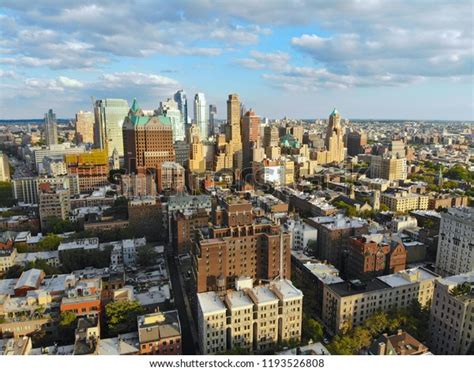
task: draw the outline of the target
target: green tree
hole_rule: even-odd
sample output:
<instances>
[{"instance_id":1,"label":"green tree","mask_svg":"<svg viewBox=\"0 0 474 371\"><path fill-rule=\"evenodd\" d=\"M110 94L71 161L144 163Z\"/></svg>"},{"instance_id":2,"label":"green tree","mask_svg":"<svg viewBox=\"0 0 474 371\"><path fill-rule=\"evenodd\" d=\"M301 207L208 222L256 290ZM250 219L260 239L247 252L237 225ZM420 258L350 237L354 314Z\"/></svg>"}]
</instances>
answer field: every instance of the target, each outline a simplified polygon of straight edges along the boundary
<instances>
[{"instance_id":1,"label":"green tree","mask_svg":"<svg viewBox=\"0 0 474 371\"><path fill-rule=\"evenodd\" d=\"M87 267L91 267L100 268L108 267L110 263L110 259L112 248L110 245L102 249L90 249L88 250L76 249L61 251L59 255L63 271L66 272L70 272L76 270L83 269Z\"/></svg>"},{"instance_id":2,"label":"green tree","mask_svg":"<svg viewBox=\"0 0 474 371\"><path fill-rule=\"evenodd\" d=\"M69 343L74 342L74 335L76 326L77 316L73 312L69 311L65 311L60 314L58 330L59 330L59 335L62 343L71 344Z\"/></svg>"},{"instance_id":3,"label":"green tree","mask_svg":"<svg viewBox=\"0 0 474 371\"><path fill-rule=\"evenodd\" d=\"M42 259L39 259L34 262L29 262L26 267L25 270L34 269L32 268L43 270L46 276L47 275L48 276L61 273L61 270L48 264L47 261Z\"/></svg>"},{"instance_id":4,"label":"green tree","mask_svg":"<svg viewBox=\"0 0 474 371\"><path fill-rule=\"evenodd\" d=\"M52 251L57 250L58 247L62 240L62 238L56 235L51 233L46 236L40 241L38 243L35 250L38 251Z\"/></svg>"},{"instance_id":5,"label":"green tree","mask_svg":"<svg viewBox=\"0 0 474 371\"><path fill-rule=\"evenodd\" d=\"M24 270L24 268L22 266L18 265L12 265L7 271L5 275L5 278L8 279L19 278L23 272Z\"/></svg>"},{"instance_id":6,"label":"green tree","mask_svg":"<svg viewBox=\"0 0 474 371\"><path fill-rule=\"evenodd\" d=\"M308 240L306 248L312 255L316 255L317 251L317 240L309 239L311 240Z\"/></svg>"},{"instance_id":7,"label":"green tree","mask_svg":"<svg viewBox=\"0 0 474 371\"><path fill-rule=\"evenodd\" d=\"M79 228L78 224L70 221L68 220L64 220L56 216L51 216L47 218L46 217L46 222L47 230L55 234L61 234L66 232L70 232L77 231Z\"/></svg>"},{"instance_id":8,"label":"green tree","mask_svg":"<svg viewBox=\"0 0 474 371\"><path fill-rule=\"evenodd\" d=\"M158 254L153 247L149 245L146 245L139 248L138 247L137 262L141 267L151 266L155 264L158 257Z\"/></svg>"},{"instance_id":9,"label":"green tree","mask_svg":"<svg viewBox=\"0 0 474 371\"><path fill-rule=\"evenodd\" d=\"M388 327L388 320L387 315L383 312L376 312L365 321L364 326L370 333L373 336L380 334L383 331Z\"/></svg>"},{"instance_id":10,"label":"green tree","mask_svg":"<svg viewBox=\"0 0 474 371\"><path fill-rule=\"evenodd\" d=\"M322 340L324 336L323 327L321 323L316 320L312 318L308 318L304 315L303 322L302 335L305 341L313 340L313 342L318 342Z\"/></svg>"},{"instance_id":11,"label":"green tree","mask_svg":"<svg viewBox=\"0 0 474 371\"><path fill-rule=\"evenodd\" d=\"M15 201L13 197L13 191L12 184L9 182L0 182L0 207L12 207L15 203Z\"/></svg>"},{"instance_id":12,"label":"green tree","mask_svg":"<svg viewBox=\"0 0 474 371\"><path fill-rule=\"evenodd\" d=\"M382 203L381 205L380 203L380 211L381 211L385 212L390 210L388 206Z\"/></svg>"},{"instance_id":13,"label":"green tree","mask_svg":"<svg viewBox=\"0 0 474 371\"><path fill-rule=\"evenodd\" d=\"M138 301L119 301L117 302L112 302L106 305L106 315L109 334L114 334L114 335L127 332L136 331L137 327L137 316L141 315L146 312Z\"/></svg>"}]
</instances>

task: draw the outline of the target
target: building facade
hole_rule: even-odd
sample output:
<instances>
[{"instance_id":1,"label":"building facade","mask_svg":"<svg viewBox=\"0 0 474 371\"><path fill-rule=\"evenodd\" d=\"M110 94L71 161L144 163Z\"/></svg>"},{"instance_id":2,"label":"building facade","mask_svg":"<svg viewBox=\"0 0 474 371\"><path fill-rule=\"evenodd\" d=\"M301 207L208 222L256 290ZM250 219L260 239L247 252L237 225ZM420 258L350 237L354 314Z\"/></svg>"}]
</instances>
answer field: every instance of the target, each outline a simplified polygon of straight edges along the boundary
<instances>
[{"instance_id":1,"label":"building facade","mask_svg":"<svg viewBox=\"0 0 474 371\"><path fill-rule=\"evenodd\" d=\"M438 273L443 276L450 275L456 275L469 272L474 270L474 255L473 251L474 245L474 208L471 207L467 208L451 208L441 214L441 219L436 260L436 268Z\"/></svg>"},{"instance_id":2,"label":"building facade","mask_svg":"<svg viewBox=\"0 0 474 371\"><path fill-rule=\"evenodd\" d=\"M235 290L220 293L213 291L198 294L198 332L199 344L202 354L211 354L222 353L228 350L239 348L249 353L261 353L273 349L276 345L286 341L294 340L299 341L301 337L302 314L303 294L288 280L276 280L264 286L252 286L252 280L242 279L237 285Z\"/></svg>"},{"instance_id":3,"label":"building facade","mask_svg":"<svg viewBox=\"0 0 474 371\"><path fill-rule=\"evenodd\" d=\"M121 99L104 99L102 100L97 100L94 107L95 124L94 127L94 144L96 148L107 150L108 157L112 157L114 149L116 149L120 157L124 157L124 144L122 127L129 110L128 101Z\"/></svg>"},{"instance_id":4,"label":"building facade","mask_svg":"<svg viewBox=\"0 0 474 371\"><path fill-rule=\"evenodd\" d=\"M76 139L77 143L94 143L94 122L95 120L93 112L86 112L80 111L76 113L75 128Z\"/></svg>"},{"instance_id":5,"label":"building facade","mask_svg":"<svg viewBox=\"0 0 474 371\"><path fill-rule=\"evenodd\" d=\"M474 270L470 272L438 280L435 284L432 304L431 306L429 326L429 341L430 347L433 353L442 355L469 354L473 355L474 323L474 318L473 314L474 308Z\"/></svg>"}]
</instances>

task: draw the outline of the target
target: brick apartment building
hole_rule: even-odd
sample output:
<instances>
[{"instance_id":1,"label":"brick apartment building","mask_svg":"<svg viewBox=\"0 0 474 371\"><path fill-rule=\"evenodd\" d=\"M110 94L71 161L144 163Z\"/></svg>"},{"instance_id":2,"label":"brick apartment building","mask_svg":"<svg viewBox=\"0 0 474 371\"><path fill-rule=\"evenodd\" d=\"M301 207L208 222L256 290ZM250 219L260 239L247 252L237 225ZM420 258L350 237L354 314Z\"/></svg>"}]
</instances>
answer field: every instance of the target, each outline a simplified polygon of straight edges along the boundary
<instances>
[{"instance_id":1,"label":"brick apartment building","mask_svg":"<svg viewBox=\"0 0 474 371\"><path fill-rule=\"evenodd\" d=\"M233 287L236 278L243 276L259 279L270 280L277 277L290 279L291 270L291 237L289 233L281 231L280 227L267 219L254 217L251 204L244 200L229 197L225 200L221 199L220 204L212 212L213 227L200 230L193 246L193 262L197 288L197 293Z\"/></svg>"},{"instance_id":2,"label":"brick apartment building","mask_svg":"<svg viewBox=\"0 0 474 371\"><path fill-rule=\"evenodd\" d=\"M405 248L400 242L392 241L388 243L384 242L372 240L368 234L363 236L349 238L348 253L346 259L346 277L351 278L366 279L375 277L381 275L395 273L404 269L406 264L407 254Z\"/></svg>"}]
</instances>

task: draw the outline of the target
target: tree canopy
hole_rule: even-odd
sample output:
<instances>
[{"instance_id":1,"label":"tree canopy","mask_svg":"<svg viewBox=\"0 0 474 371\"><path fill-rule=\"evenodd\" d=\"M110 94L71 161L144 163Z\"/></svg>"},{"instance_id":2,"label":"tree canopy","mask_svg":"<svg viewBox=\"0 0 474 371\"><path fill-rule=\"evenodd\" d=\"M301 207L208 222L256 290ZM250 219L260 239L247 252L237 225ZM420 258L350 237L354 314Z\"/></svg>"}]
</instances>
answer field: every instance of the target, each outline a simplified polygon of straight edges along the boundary
<instances>
[{"instance_id":1,"label":"tree canopy","mask_svg":"<svg viewBox=\"0 0 474 371\"><path fill-rule=\"evenodd\" d=\"M106 305L106 317L108 326L109 334L116 334L136 331L137 327L137 316L141 315L145 313L143 306L137 301L119 301L115 302L112 302Z\"/></svg>"}]
</instances>

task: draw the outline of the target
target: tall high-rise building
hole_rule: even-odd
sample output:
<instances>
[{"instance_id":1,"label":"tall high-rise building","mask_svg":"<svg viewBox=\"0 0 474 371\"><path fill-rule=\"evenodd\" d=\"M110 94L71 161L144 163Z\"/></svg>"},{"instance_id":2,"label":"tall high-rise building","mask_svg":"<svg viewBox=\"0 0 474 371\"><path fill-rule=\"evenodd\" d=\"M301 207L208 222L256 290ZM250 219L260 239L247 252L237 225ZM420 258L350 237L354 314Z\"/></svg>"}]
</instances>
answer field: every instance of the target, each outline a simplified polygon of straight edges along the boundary
<instances>
[{"instance_id":1,"label":"tall high-rise building","mask_svg":"<svg viewBox=\"0 0 474 371\"><path fill-rule=\"evenodd\" d=\"M175 152L173 144L173 137L172 126L170 118L161 115L157 116L145 116L135 99L125 120L123 127L124 149L124 164L128 173L146 173L147 170L152 169L156 170L164 162L168 161L175 162Z\"/></svg>"},{"instance_id":2,"label":"tall high-rise building","mask_svg":"<svg viewBox=\"0 0 474 371\"><path fill-rule=\"evenodd\" d=\"M174 99L178 106L179 111L180 111L185 125L189 124L188 115L188 106L186 93L182 90L178 90L174 95Z\"/></svg>"},{"instance_id":3,"label":"tall high-rise building","mask_svg":"<svg viewBox=\"0 0 474 371\"><path fill-rule=\"evenodd\" d=\"M391 181L396 180L405 180L407 177L407 165L406 158L398 158L393 155L387 156L371 156L370 169L370 177L375 179L376 178L386 179Z\"/></svg>"},{"instance_id":4,"label":"tall high-rise building","mask_svg":"<svg viewBox=\"0 0 474 371\"><path fill-rule=\"evenodd\" d=\"M76 115L75 125L76 139L77 143L94 143L94 116L93 112L89 112L79 111Z\"/></svg>"},{"instance_id":5,"label":"tall high-rise building","mask_svg":"<svg viewBox=\"0 0 474 371\"><path fill-rule=\"evenodd\" d=\"M207 105L204 93L196 93L194 100L194 124L199 128L200 132L200 139L205 140L209 137L209 123L207 109Z\"/></svg>"},{"instance_id":6,"label":"tall high-rise building","mask_svg":"<svg viewBox=\"0 0 474 371\"><path fill-rule=\"evenodd\" d=\"M279 132L278 127L274 126L265 126L264 129L263 147L265 148L270 147L275 147L279 145Z\"/></svg>"},{"instance_id":7,"label":"tall high-rise building","mask_svg":"<svg viewBox=\"0 0 474 371\"><path fill-rule=\"evenodd\" d=\"M347 141L347 145L348 155L351 156L355 156L359 154L364 153L364 147L367 143L367 135L363 132L356 131L352 131L348 133L347 133L346 137Z\"/></svg>"},{"instance_id":8,"label":"tall high-rise building","mask_svg":"<svg viewBox=\"0 0 474 371\"><path fill-rule=\"evenodd\" d=\"M172 124L173 134L173 142L185 140L185 124L181 113L178 107L178 103L173 100L169 99L166 101L160 103L159 114L163 115L170 118Z\"/></svg>"},{"instance_id":9,"label":"tall high-rise building","mask_svg":"<svg viewBox=\"0 0 474 371\"><path fill-rule=\"evenodd\" d=\"M446 212L441 214L441 220L439 234L436 262L436 269L439 274L444 275L455 275L465 273L474 270L474 255L472 251L473 247L474 233L474 208L471 207L467 208L449 208Z\"/></svg>"},{"instance_id":10,"label":"tall high-rise building","mask_svg":"<svg viewBox=\"0 0 474 371\"><path fill-rule=\"evenodd\" d=\"M401 140L392 140L389 146L389 150L392 155L397 157L398 158L405 158L406 156L405 143Z\"/></svg>"},{"instance_id":11,"label":"tall high-rise building","mask_svg":"<svg viewBox=\"0 0 474 371\"><path fill-rule=\"evenodd\" d=\"M6 153L0 152L0 181L3 182L9 182L11 179L8 157Z\"/></svg>"},{"instance_id":12,"label":"tall high-rise building","mask_svg":"<svg viewBox=\"0 0 474 371\"><path fill-rule=\"evenodd\" d=\"M128 114L129 108L127 101L122 99L105 99L103 100L97 100L94 109L95 120L94 135L94 144L96 148L107 149L108 158L112 156L114 150L116 148L120 157L124 157L124 145L122 128L125 118Z\"/></svg>"},{"instance_id":13,"label":"tall high-rise building","mask_svg":"<svg viewBox=\"0 0 474 371\"><path fill-rule=\"evenodd\" d=\"M227 123L229 127L229 137L226 139L230 142L237 143L241 143L241 133L240 129L241 113L241 108L238 94L229 94L227 102Z\"/></svg>"},{"instance_id":14,"label":"tall high-rise building","mask_svg":"<svg viewBox=\"0 0 474 371\"><path fill-rule=\"evenodd\" d=\"M196 287L198 293L215 290L219 291L234 287L234 282L238 277L245 276L257 280L261 279L268 280L287 278L291 277L291 237L289 233L282 231L279 225L265 222L261 223L254 216L251 203L245 200L230 197L219 200L219 205L213 209L211 218L213 226L209 228L209 233L197 235L193 248L194 257L193 262L196 275Z\"/></svg>"},{"instance_id":15,"label":"tall high-rise building","mask_svg":"<svg viewBox=\"0 0 474 371\"><path fill-rule=\"evenodd\" d=\"M252 148L256 147L257 142L259 142L260 138L260 117L256 115L254 111L251 109L246 112L242 118L242 135L243 157L243 166L246 168L250 167L252 159Z\"/></svg>"},{"instance_id":16,"label":"tall high-rise building","mask_svg":"<svg viewBox=\"0 0 474 371\"><path fill-rule=\"evenodd\" d=\"M329 117L329 124L326 132L326 136L325 143L327 152L327 163L336 162L340 162L344 161L344 144L342 128L340 122L341 117L338 111L335 108Z\"/></svg>"},{"instance_id":17,"label":"tall high-rise building","mask_svg":"<svg viewBox=\"0 0 474 371\"><path fill-rule=\"evenodd\" d=\"M233 157L233 165L234 169L242 169L243 164L241 122L241 109L242 109L239 98L238 94L229 94L227 102L227 140L230 144Z\"/></svg>"},{"instance_id":18,"label":"tall high-rise building","mask_svg":"<svg viewBox=\"0 0 474 371\"><path fill-rule=\"evenodd\" d=\"M203 149L203 145L198 135L192 135L190 146L190 149L188 165L189 171L195 173L204 173L206 169L206 161Z\"/></svg>"},{"instance_id":19,"label":"tall high-rise building","mask_svg":"<svg viewBox=\"0 0 474 371\"><path fill-rule=\"evenodd\" d=\"M45 142L47 146L50 146L58 143L57 123L56 119L56 115L51 108L49 111L45 114L44 123L44 132Z\"/></svg>"},{"instance_id":20,"label":"tall high-rise building","mask_svg":"<svg viewBox=\"0 0 474 371\"><path fill-rule=\"evenodd\" d=\"M216 123L217 109L215 105L211 104L209 106L209 127L210 135L214 135L215 133L216 127Z\"/></svg>"}]
</instances>

